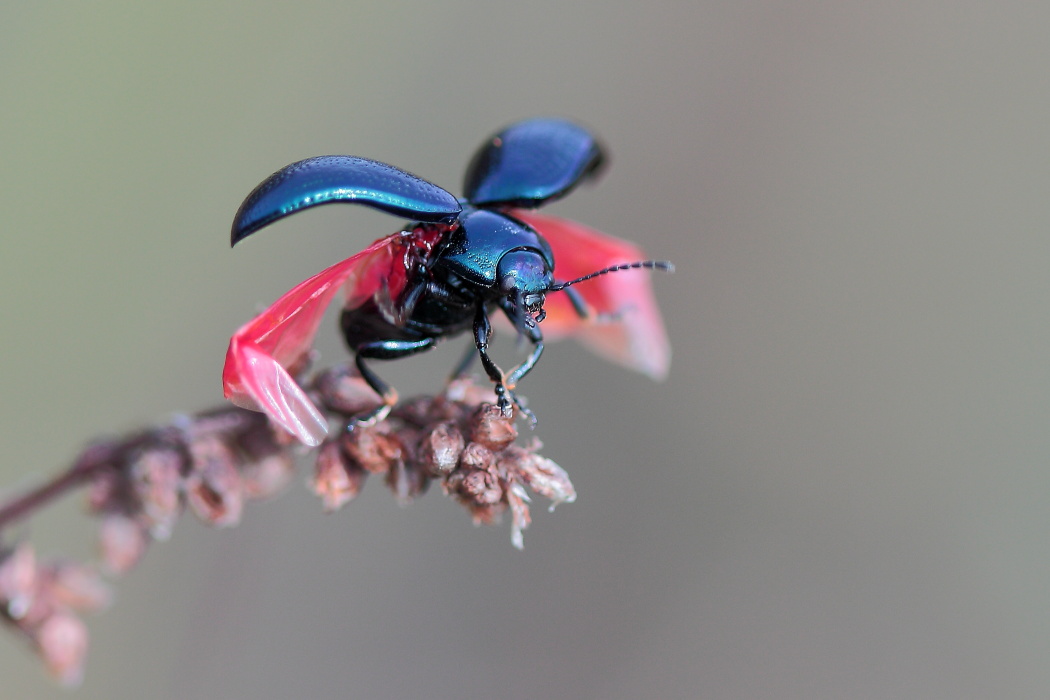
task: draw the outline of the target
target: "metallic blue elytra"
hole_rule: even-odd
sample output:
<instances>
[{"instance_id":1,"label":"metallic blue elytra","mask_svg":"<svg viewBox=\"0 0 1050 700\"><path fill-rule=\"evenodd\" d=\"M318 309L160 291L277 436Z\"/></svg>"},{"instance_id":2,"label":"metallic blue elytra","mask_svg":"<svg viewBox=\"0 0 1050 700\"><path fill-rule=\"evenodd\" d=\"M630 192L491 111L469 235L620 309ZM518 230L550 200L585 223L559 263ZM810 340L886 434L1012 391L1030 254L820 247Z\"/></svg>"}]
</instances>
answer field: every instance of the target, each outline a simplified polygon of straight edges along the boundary
<instances>
[{"instance_id":1,"label":"metallic blue elytra","mask_svg":"<svg viewBox=\"0 0 1050 700\"><path fill-rule=\"evenodd\" d=\"M454 220L462 208L455 196L434 184L388 164L360 157L332 155L309 158L284 167L265 180L250 193L237 212L231 231L231 245L273 222L304 209L331 203L360 203L394 215L430 223Z\"/></svg>"},{"instance_id":2,"label":"metallic blue elytra","mask_svg":"<svg viewBox=\"0 0 1050 700\"><path fill-rule=\"evenodd\" d=\"M554 257L549 243L531 227L505 214L467 206L459 217L460 226L450 234L448 246L442 258L442 264L456 274L474 284L484 287L493 287L497 282L497 268L502 256L511 251L527 250L539 253L550 270L554 270Z\"/></svg>"},{"instance_id":3,"label":"metallic blue elytra","mask_svg":"<svg viewBox=\"0 0 1050 700\"><path fill-rule=\"evenodd\" d=\"M596 173L604 159L603 149L594 136L580 126L562 119L537 118L517 123L496 134L476 154L467 169L464 186L466 199L476 206L512 206L532 208L567 194L584 179Z\"/></svg>"}]
</instances>

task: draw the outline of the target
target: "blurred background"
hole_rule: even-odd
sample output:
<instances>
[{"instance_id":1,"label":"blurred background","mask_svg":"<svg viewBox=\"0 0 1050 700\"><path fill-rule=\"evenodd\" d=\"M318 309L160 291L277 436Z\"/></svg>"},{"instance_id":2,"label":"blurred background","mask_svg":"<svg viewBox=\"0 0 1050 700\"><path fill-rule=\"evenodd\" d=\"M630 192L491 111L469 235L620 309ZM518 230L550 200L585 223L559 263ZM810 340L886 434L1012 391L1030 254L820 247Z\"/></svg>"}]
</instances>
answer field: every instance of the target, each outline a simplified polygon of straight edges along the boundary
<instances>
[{"instance_id":1,"label":"blurred background","mask_svg":"<svg viewBox=\"0 0 1050 700\"><path fill-rule=\"evenodd\" d=\"M118 587L115 607L91 621L92 647L80 698L583 698L1046 697L1050 689L1050 278L1050 46L1045 39L1050 7L1036 3L609 2L388 2L172 5L10 3L0 8L0 328L0 485L21 489L68 463L88 439L222 402L219 373L230 332L290 286L401 226L395 218L351 207L325 207L294 218L230 251L228 226L242 198L272 170L306 156L340 152L385 160L458 192L464 165L483 138L507 123L532 115L572 116L600 132L614 158L605 178L546 210L639 242L651 255L675 260L678 274L653 279L676 353L669 381L660 385L593 358L573 343L552 346L523 388L539 416L544 453L569 470L581 497L549 515L538 502L523 553L511 548L508 526L480 528L436 490L403 510L377 480L349 507L329 517L298 481L279 500L251 506L236 530L212 531L187 518ZM75 496L18 530L46 554L90 554L94 527ZM19 639L0 633L0 675L7 698L73 698L51 682ZM404 394L439 389L462 344L383 368ZM333 318L321 335L325 364L344 359Z\"/></svg>"}]
</instances>

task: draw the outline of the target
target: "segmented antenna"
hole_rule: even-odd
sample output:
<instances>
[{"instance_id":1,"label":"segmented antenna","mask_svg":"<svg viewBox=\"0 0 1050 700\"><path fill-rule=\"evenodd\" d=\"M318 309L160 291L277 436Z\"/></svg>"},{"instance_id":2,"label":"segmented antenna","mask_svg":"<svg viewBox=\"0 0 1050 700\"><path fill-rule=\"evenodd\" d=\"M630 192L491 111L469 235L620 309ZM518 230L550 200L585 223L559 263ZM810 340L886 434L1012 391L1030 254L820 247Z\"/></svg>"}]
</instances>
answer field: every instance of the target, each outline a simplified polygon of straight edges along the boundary
<instances>
[{"instance_id":1,"label":"segmented antenna","mask_svg":"<svg viewBox=\"0 0 1050 700\"><path fill-rule=\"evenodd\" d=\"M612 272L640 268L666 271L670 273L674 271L674 265L668 261L653 261L651 260L620 264L601 269L571 281L555 284L550 287L548 291L558 291L581 282Z\"/></svg>"}]
</instances>

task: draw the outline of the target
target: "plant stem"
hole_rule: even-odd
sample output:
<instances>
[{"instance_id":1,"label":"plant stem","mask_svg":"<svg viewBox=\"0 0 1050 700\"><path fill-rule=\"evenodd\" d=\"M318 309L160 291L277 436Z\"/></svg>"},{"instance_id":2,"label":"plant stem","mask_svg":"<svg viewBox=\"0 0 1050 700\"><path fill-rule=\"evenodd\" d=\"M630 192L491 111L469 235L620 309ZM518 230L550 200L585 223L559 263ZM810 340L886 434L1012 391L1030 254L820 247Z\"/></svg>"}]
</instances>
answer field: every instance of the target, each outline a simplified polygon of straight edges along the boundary
<instances>
[{"instance_id":1,"label":"plant stem","mask_svg":"<svg viewBox=\"0 0 1050 700\"><path fill-rule=\"evenodd\" d=\"M0 505L0 530L30 515L37 509L45 505L88 480L100 469L110 466L113 451L110 445L101 444L88 449L73 466L32 490L7 502Z\"/></svg>"}]
</instances>

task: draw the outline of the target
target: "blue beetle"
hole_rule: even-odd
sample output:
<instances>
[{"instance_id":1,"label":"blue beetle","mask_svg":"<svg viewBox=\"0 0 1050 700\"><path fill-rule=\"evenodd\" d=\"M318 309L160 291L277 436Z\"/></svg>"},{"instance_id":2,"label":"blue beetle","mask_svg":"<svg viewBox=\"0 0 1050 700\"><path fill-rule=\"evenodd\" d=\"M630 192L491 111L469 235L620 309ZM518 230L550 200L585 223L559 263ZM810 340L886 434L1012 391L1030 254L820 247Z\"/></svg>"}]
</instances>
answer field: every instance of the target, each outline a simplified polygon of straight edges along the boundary
<instances>
[{"instance_id":1,"label":"blue beetle","mask_svg":"<svg viewBox=\"0 0 1050 700\"><path fill-rule=\"evenodd\" d=\"M325 309L339 291L346 293L340 326L361 375L383 400L381 406L360 418L362 423L382 417L397 403L397 393L364 361L396 359L433 348L439 340L469 330L487 376L494 382L498 403L506 413L514 403L531 417L512 390L535 365L544 349L544 338L573 334L598 353L659 379L667 373L670 350L646 275L615 275L578 288L571 286L616 271L643 268L671 270L671 263L645 260L636 246L571 222L526 211L562 197L599 171L606 157L600 144L586 129L563 119L539 118L513 124L484 142L467 168L463 200L421 178L382 162L351 156L319 156L294 163L274 173L250 193L233 219L231 245L285 216L328 203L359 203L415 222L296 286L232 336L224 371L224 394L237 404L267 413L276 423L309 445L318 445L327 433L327 422L289 373L309 350ZM519 335L531 342L532 350L522 362L506 373L490 358L491 313L499 308Z\"/></svg>"}]
</instances>

